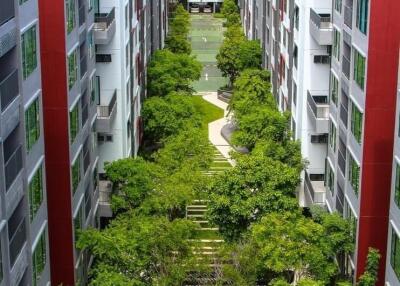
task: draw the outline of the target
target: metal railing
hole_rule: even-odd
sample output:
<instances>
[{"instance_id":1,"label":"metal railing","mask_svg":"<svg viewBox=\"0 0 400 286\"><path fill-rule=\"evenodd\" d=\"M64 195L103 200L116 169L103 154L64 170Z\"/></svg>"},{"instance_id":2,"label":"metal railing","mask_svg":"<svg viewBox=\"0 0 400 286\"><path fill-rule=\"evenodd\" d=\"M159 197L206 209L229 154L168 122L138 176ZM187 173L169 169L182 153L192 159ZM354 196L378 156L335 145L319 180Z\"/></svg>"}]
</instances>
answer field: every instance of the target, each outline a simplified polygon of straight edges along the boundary
<instances>
[{"instance_id":1,"label":"metal railing","mask_svg":"<svg viewBox=\"0 0 400 286\"><path fill-rule=\"evenodd\" d=\"M350 69L351 67L350 68L351 63L350 65L350 60L348 59L344 56L342 58L342 71L343 73L346 77L348 80L350 77Z\"/></svg>"},{"instance_id":2,"label":"metal railing","mask_svg":"<svg viewBox=\"0 0 400 286\"><path fill-rule=\"evenodd\" d=\"M117 90L115 90L113 95L108 105L98 105L97 107L97 111L98 117L103 117L107 118L110 117L114 109L116 104L117 94Z\"/></svg>"},{"instance_id":3,"label":"metal railing","mask_svg":"<svg viewBox=\"0 0 400 286\"><path fill-rule=\"evenodd\" d=\"M96 24L94 29L97 30L107 30L108 28L115 19L115 7L113 7L109 13L96 13L95 16L95 22Z\"/></svg>"},{"instance_id":4,"label":"metal railing","mask_svg":"<svg viewBox=\"0 0 400 286\"><path fill-rule=\"evenodd\" d=\"M14 4L14 0L3 0L1 1L0 18L0 26L5 23L11 19L15 17L15 11Z\"/></svg>"},{"instance_id":5,"label":"metal railing","mask_svg":"<svg viewBox=\"0 0 400 286\"><path fill-rule=\"evenodd\" d=\"M26 220L22 219L19 224L15 231L10 240L9 248L10 252L10 262L13 267L26 241L26 228L25 221Z\"/></svg>"},{"instance_id":6,"label":"metal railing","mask_svg":"<svg viewBox=\"0 0 400 286\"><path fill-rule=\"evenodd\" d=\"M88 57L84 56L80 59L80 74L81 78L83 78L87 71L87 58Z\"/></svg>"},{"instance_id":7,"label":"metal railing","mask_svg":"<svg viewBox=\"0 0 400 286\"><path fill-rule=\"evenodd\" d=\"M314 115L317 119L328 119L329 113L329 106L327 102L327 96L323 95L311 95L310 91L307 91L307 100L310 107Z\"/></svg>"},{"instance_id":8,"label":"metal railing","mask_svg":"<svg viewBox=\"0 0 400 286\"><path fill-rule=\"evenodd\" d=\"M331 20L331 15L329 14L319 14L311 8L310 11L310 18L313 23L320 29L325 29L330 28L332 27Z\"/></svg>"},{"instance_id":9,"label":"metal railing","mask_svg":"<svg viewBox=\"0 0 400 286\"><path fill-rule=\"evenodd\" d=\"M351 30L352 26L352 23L353 11L352 7L348 6L345 5L344 8L344 22Z\"/></svg>"},{"instance_id":10,"label":"metal railing","mask_svg":"<svg viewBox=\"0 0 400 286\"><path fill-rule=\"evenodd\" d=\"M80 26L84 24L86 19L86 7L87 6L83 5L79 8L79 26Z\"/></svg>"},{"instance_id":11,"label":"metal railing","mask_svg":"<svg viewBox=\"0 0 400 286\"><path fill-rule=\"evenodd\" d=\"M0 100L1 112L3 112L12 102L18 95L19 91L18 80L18 71L16 68L14 71L10 73L7 77L0 81Z\"/></svg>"},{"instance_id":12,"label":"metal railing","mask_svg":"<svg viewBox=\"0 0 400 286\"><path fill-rule=\"evenodd\" d=\"M5 164L5 176L6 190L8 190L22 169L23 165L22 156L22 145L20 145L14 152L10 157Z\"/></svg>"}]
</instances>

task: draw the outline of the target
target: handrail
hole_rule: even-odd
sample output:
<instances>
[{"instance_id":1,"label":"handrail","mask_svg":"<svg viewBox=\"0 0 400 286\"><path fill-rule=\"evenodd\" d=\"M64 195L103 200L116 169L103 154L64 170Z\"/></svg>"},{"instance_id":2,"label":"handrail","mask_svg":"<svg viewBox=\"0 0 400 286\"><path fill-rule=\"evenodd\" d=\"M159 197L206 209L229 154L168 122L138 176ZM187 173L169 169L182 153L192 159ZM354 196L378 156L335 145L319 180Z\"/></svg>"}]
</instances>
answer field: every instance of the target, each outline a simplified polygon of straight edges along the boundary
<instances>
[{"instance_id":1,"label":"handrail","mask_svg":"<svg viewBox=\"0 0 400 286\"><path fill-rule=\"evenodd\" d=\"M117 97L117 90L115 90L113 95L108 105L98 105L97 107L98 113L98 117L110 117L114 109L116 103Z\"/></svg>"},{"instance_id":2,"label":"handrail","mask_svg":"<svg viewBox=\"0 0 400 286\"><path fill-rule=\"evenodd\" d=\"M313 23L320 29L329 28L331 27L331 15L329 14L321 14L317 13L314 9L310 8L310 18Z\"/></svg>"}]
</instances>

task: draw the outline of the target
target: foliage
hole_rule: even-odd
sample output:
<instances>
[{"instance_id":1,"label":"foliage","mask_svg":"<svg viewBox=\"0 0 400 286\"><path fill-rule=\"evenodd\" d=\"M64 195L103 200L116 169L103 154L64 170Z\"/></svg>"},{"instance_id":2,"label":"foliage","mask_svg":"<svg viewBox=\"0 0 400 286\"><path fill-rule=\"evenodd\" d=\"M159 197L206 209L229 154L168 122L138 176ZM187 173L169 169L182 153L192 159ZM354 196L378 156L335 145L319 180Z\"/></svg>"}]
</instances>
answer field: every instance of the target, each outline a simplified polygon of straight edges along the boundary
<instances>
[{"instance_id":1,"label":"foliage","mask_svg":"<svg viewBox=\"0 0 400 286\"><path fill-rule=\"evenodd\" d=\"M169 285L174 286L183 282L186 276L186 271L194 264L192 248L192 244L189 240L192 236L196 227L192 222L185 220L177 220L170 222L166 218L156 217L138 216L134 213L130 212L113 220L109 227L102 231L91 229L81 234L77 245L79 249L86 249L96 257L96 262L93 268L93 285Z\"/></svg>"},{"instance_id":2,"label":"foliage","mask_svg":"<svg viewBox=\"0 0 400 286\"><path fill-rule=\"evenodd\" d=\"M226 18L226 26L239 25L240 25L240 16L238 7L235 2L234 0L224 0L223 5L221 11L222 15Z\"/></svg>"},{"instance_id":3,"label":"foliage","mask_svg":"<svg viewBox=\"0 0 400 286\"><path fill-rule=\"evenodd\" d=\"M156 142L161 141L166 138L178 134L183 129L199 126L200 118L195 106L190 96L184 93L178 93L174 92L164 97L152 97L145 101L143 106L142 113L144 125L144 130L146 139Z\"/></svg>"},{"instance_id":4,"label":"foliage","mask_svg":"<svg viewBox=\"0 0 400 286\"><path fill-rule=\"evenodd\" d=\"M108 179L113 183L114 191L114 195L112 195L112 208L114 212L122 212L130 209L137 208L154 188L154 183L153 179L157 173L157 170L155 165L140 158L134 159L128 158L124 159L118 160L110 164L105 165L105 169Z\"/></svg>"},{"instance_id":5,"label":"foliage","mask_svg":"<svg viewBox=\"0 0 400 286\"><path fill-rule=\"evenodd\" d=\"M373 248L369 248L365 269L364 273L361 275L357 284L359 286L373 286L376 284L378 277L379 259L380 261L381 256L378 250Z\"/></svg>"},{"instance_id":6,"label":"foliage","mask_svg":"<svg viewBox=\"0 0 400 286\"><path fill-rule=\"evenodd\" d=\"M199 79L201 75L202 66L194 57L184 54L175 54L168 50L160 50L155 52L148 68L148 91L151 96L165 96L174 91L183 91L190 92L192 91L191 84L194 81Z\"/></svg>"},{"instance_id":7,"label":"foliage","mask_svg":"<svg viewBox=\"0 0 400 286\"><path fill-rule=\"evenodd\" d=\"M183 8L182 4L178 4L174 12L173 16L169 24L169 32L165 41L166 49L167 49L174 53L178 53L191 54L191 45L189 41L188 42L189 26L190 26L189 13Z\"/></svg>"},{"instance_id":8,"label":"foliage","mask_svg":"<svg viewBox=\"0 0 400 286\"><path fill-rule=\"evenodd\" d=\"M223 75L229 78L231 84L233 84L235 80L243 70L250 68L260 68L262 56L260 44L258 41L250 41L245 38L242 29L239 25L234 25L229 27L225 33L225 37L223 42L216 57L217 59L217 65Z\"/></svg>"},{"instance_id":9,"label":"foliage","mask_svg":"<svg viewBox=\"0 0 400 286\"><path fill-rule=\"evenodd\" d=\"M232 169L217 177L210 190L210 201L208 205L208 217L211 222L219 227L219 231L227 241L237 241L248 228L252 222L258 221L264 214L276 211L287 211L296 210L298 207L297 201L293 197L299 181L298 171L278 161L273 160L269 157L254 155L245 155L237 159L237 165Z\"/></svg>"}]
</instances>

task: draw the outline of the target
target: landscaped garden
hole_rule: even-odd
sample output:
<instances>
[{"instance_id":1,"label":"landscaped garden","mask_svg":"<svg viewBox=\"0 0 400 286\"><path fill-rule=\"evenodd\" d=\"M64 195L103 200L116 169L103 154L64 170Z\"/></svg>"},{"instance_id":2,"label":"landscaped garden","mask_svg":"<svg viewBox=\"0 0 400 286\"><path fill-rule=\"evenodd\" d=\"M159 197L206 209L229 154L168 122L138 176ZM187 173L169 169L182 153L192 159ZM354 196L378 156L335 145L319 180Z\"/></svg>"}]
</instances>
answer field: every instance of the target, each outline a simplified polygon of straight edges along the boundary
<instances>
[{"instance_id":1,"label":"landscaped garden","mask_svg":"<svg viewBox=\"0 0 400 286\"><path fill-rule=\"evenodd\" d=\"M142 112L145 138L140 156L117 161L105 166L107 177L113 183L112 207L114 218L104 230L90 229L79 234L78 247L90 252L95 257L91 273L91 285L111 286L140 285L174 286L181 285L329 285L342 284L337 259L338 255L352 252L354 227L338 214L330 214L319 207L307 212L299 207L296 197L301 173L307 163L301 157L299 142L292 140L288 122L290 114L280 112L272 95L268 71L261 70L261 53L258 41L248 41L243 35L237 6L233 0L225 0L222 14L225 19L224 39L215 58L218 68L229 81L227 86L233 93L229 106L233 123L237 129L232 138L233 144L248 148L249 154L232 153L230 158L225 158L208 140L208 124L224 116L223 110L206 101L195 93L204 66L191 54L192 50L188 37L190 32L190 16L180 4L176 7L165 49L155 53L148 69L148 98L144 103ZM371 251L370 267L359 285L374 285L377 254ZM236 161L234 167L227 159Z\"/></svg>"}]
</instances>

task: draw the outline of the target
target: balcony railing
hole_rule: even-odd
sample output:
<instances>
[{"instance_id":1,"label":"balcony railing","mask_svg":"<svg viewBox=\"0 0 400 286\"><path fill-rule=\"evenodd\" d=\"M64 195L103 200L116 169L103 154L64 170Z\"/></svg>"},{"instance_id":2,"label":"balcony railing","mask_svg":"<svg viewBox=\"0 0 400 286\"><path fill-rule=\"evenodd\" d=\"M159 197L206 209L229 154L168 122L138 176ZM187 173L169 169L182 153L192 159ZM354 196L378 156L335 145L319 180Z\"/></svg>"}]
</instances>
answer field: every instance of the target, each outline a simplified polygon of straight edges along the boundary
<instances>
[{"instance_id":1,"label":"balcony railing","mask_svg":"<svg viewBox=\"0 0 400 286\"><path fill-rule=\"evenodd\" d=\"M328 119L329 113L329 106L327 102L327 96L323 95L311 95L310 91L308 91L307 100L308 98L308 103L314 115L317 119Z\"/></svg>"},{"instance_id":2,"label":"balcony railing","mask_svg":"<svg viewBox=\"0 0 400 286\"><path fill-rule=\"evenodd\" d=\"M117 95L117 91L115 90L113 95L108 105L98 105L97 108L97 113L99 118L109 118L111 115L116 105Z\"/></svg>"},{"instance_id":3,"label":"balcony railing","mask_svg":"<svg viewBox=\"0 0 400 286\"><path fill-rule=\"evenodd\" d=\"M0 18L0 26L4 24L6 22L15 17L15 15L14 0L3 0L1 1Z\"/></svg>"},{"instance_id":4,"label":"balcony railing","mask_svg":"<svg viewBox=\"0 0 400 286\"><path fill-rule=\"evenodd\" d=\"M22 163L22 145L20 145L14 152L10 157L5 164L5 176L6 190L8 190L22 169L23 164Z\"/></svg>"},{"instance_id":5,"label":"balcony railing","mask_svg":"<svg viewBox=\"0 0 400 286\"><path fill-rule=\"evenodd\" d=\"M84 24L86 19L86 7L87 6L83 5L79 8L79 26L80 26Z\"/></svg>"},{"instance_id":6,"label":"balcony railing","mask_svg":"<svg viewBox=\"0 0 400 286\"><path fill-rule=\"evenodd\" d=\"M10 239L9 249L10 251L10 261L12 266L13 266L17 259L19 254L20 254L23 247L26 241L26 228L25 221L26 220L22 219L14 233Z\"/></svg>"},{"instance_id":7,"label":"balcony railing","mask_svg":"<svg viewBox=\"0 0 400 286\"><path fill-rule=\"evenodd\" d=\"M329 14L319 14L315 11L312 9L310 9L310 17L312 22L320 29L328 29L332 27L331 20L331 15Z\"/></svg>"},{"instance_id":8,"label":"balcony railing","mask_svg":"<svg viewBox=\"0 0 400 286\"><path fill-rule=\"evenodd\" d=\"M343 73L346 77L348 80L350 77L350 60L348 59L344 56L342 58L342 71Z\"/></svg>"},{"instance_id":9,"label":"balcony railing","mask_svg":"<svg viewBox=\"0 0 400 286\"><path fill-rule=\"evenodd\" d=\"M19 91L18 80L18 71L16 68L15 70L2 80L0 82L0 100L1 112L3 112L12 102L18 95Z\"/></svg>"},{"instance_id":10,"label":"balcony railing","mask_svg":"<svg viewBox=\"0 0 400 286\"><path fill-rule=\"evenodd\" d=\"M95 16L95 22L96 24L94 29L97 30L107 30L108 28L115 19L115 7L108 13L96 13Z\"/></svg>"},{"instance_id":11,"label":"balcony railing","mask_svg":"<svg viewBox=\"0 0 400 286\"><path fill-rule=\"evenodd\" d=\"M344 22L351 30L352 26L352 23L353 11L352 7L348 6L345 5L344 8Z\"/></svg>"}]
</instances>

